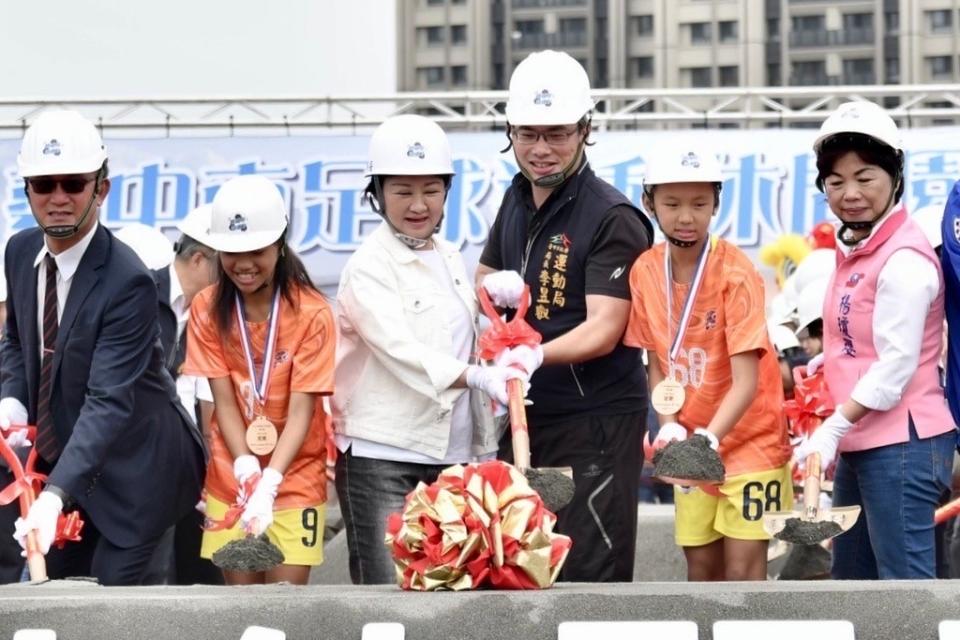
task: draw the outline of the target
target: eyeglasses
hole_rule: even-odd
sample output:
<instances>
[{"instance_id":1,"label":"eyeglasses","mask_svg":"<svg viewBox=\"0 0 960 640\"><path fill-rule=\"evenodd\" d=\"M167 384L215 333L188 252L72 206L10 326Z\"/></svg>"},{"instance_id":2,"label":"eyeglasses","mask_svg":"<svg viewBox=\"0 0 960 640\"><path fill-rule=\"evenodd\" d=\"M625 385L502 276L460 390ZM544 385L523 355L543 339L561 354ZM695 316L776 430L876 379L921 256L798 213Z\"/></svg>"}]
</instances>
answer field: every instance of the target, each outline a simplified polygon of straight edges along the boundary
<instances>
[{"instance_id":1,"label":"eyeglasses","mask_svg":"<svg viewBox=\"0 0 960 640\"><path fill-rule=\"evenodd\" d=\"M526 145L533 145L542 137L547 144L551 146L559 146L565 144L571 137L579 132L579 127L569 130L553 130L543 133L530 129L513 129L511 135L516 143Z\"/></svg>"},{"instance_id":2,"label":"eyeglasses","mask_svg":"<svg viewBox=\"0 0 960 640\"><path fill-rule=\"evenodd\" d=\"M27 182L31 191L37 194L44 195L53 193L57 185L60 185L64 193L75 195L83 192L87 184L97 179L81 176L71 176L62 178L41 177L35 178L28 178Z\"/></svg>"}]
</instances>

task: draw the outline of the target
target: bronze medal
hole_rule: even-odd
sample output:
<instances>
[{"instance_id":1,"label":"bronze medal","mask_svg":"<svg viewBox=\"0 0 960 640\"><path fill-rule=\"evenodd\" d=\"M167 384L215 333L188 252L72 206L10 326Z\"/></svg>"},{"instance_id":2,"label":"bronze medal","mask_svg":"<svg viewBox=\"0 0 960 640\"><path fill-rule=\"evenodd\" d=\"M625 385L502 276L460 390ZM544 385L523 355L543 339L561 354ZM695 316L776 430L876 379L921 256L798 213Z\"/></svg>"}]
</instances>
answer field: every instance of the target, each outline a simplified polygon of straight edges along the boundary
<instances>
[{"instance_id":1,"label":"bronze medal","mask_svg":"<svg viewBox=\"0 0 960 640\"><path fill-rule=\"evenodd\" d=\"M682 407L685 401L685 389L680 383L671 378L666 378L658 383L654 388L652 392L651 403L655 411L660 415L669 416L678 413Z\"/></svg>"},{"instance_id":2,"label":"bronze medal","mask_svg":"<svg viewBox=\"0 0 960 640\"><path fill-rule=\"evenodd\" d=\"M246 443L251 452L259 456L270 454L275 449L278 439L278 433L274 424L262 415L256 418L251 422L246 431Z\"/></svg>"}]
</instances>

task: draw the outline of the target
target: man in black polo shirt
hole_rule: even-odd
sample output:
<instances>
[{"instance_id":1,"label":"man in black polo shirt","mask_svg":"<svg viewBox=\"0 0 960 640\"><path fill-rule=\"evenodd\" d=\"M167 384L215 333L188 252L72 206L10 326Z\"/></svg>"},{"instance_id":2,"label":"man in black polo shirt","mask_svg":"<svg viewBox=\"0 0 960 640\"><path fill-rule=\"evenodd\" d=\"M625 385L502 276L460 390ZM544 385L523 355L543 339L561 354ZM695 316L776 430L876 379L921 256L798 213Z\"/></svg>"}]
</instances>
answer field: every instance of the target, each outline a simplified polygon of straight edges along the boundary
<instances>
[{"instance_id":1,"label":"man in black polo shirt","mask_svg":"<svg viewBox=\"0 0 960 640\"><path fill-rule=\"evenodd\" d=\"M630 308L629 269L639 254L651 245L652 224L623 194L594 175L583 152L591 130L590 117L593 107L588 78L582 66L564 52L544 51L532 54L517 66L512 76L506 110L508 137L520 169L505 195L478 266L477 279L498 305L515 307L524 283L530 286L532 300L526 319L543 337L542 350L518 349L514 363L533 373L528 408L532 461L534 467L571 466L577 488L573 501L558 513L558 530L573 538L573 546L561 577L569 581L632 581L637 519L637 492L647 405L646 380L640 351L621 344ZM509 434L501 444L501 457L511 458Z\"/></svg>"}]
</instances>

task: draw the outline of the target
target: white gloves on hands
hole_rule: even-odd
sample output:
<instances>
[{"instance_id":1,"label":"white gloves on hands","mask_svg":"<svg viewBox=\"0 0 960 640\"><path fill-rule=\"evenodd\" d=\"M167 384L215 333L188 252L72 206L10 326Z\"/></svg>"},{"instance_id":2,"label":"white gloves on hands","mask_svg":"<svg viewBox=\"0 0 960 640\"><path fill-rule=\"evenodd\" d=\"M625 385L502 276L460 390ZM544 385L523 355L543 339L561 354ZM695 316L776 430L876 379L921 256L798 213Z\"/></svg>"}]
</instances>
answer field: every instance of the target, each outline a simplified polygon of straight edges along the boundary
<instances>
[{"instance_id":1,"label":"white gloves on hands","mask_svg":"<svg viewBox=\"0 0 960 640\"><path fill-rule=\"evenodd\" d=\"M27 439L25 431L9 431L10 427L14 425L27 425L28 419L28 414L26 409L22 403L15 397L5 397L0 400L0 431L8 444L11 448L15 448L25 446L30 446L31 442Z\"/></svg>"},{"instance_id":2,"label":"white gloves on hands","mask_svg":"<svg viewBox=\"0 0 960 640\"><path fill-rule=\"evenodd\" d=\"M660 427L652 446L656 450L664 447L672 441L684 441L687 437L687 431L685 427L675 422L668 422Z\"/></svg>"},{"instance_id":3,"label":"white gloves on hands","mask_svg":"<svg viewBox=\"0 0 960 640\"><path fill-rule=\"evenodd\" d=\"M719 444L719 440L716 435L704 428L698 428L694 430L694 435L700 435L706 437L710 443L711 448L715 451L718 450Z\"/></svg>"},{"instance_id":4,"label":"white gloves on hands","mask_svg":"<svg viewBox=\"0 0 960 640\"><path fill-rule=\"evenodd\" d=\"M283 479L282 474L269 467L263 470L261 477L246 505L240 519L242 528L250 535L260 535L266 531L273 522L273 506L279 486Z\"/></svg>"},{"instance_id":5,"label":"white gloves on hands","mask_svg":"<svg viewBox=\"0 0 960 640\"><path fill-rule=\"evenodd\" d=\"M527 380L541 365L543 361L543 351L542 346L538 344L532 347L525 345L520 345L516 347L506 349L497 356L494 361L497 366L519 368L526 376Z\"/></svg>"},{"instance_id":6,"label":"white gloves on hands","mask_svg":"<svg viewBox=\"0 0 960 640\"><path fill-rule=\"evenodd\" d=\"M793 450L793 460L801 470L805 468L806 458L812 453L820 453L821 468L825 470L830 466L835 459L840 440L854 425L843 414L839 406L833 414L826 419L808 438L800 442Z\"/></svg>"},{"instance_id":7,"label":"white gloves on hands","mask_svg":"<svg viewBox=\"0 0 960 640\"><path fill-rule=\"evenodd\" d=\"M39 549L44 555L48 552L56 534L57 522L63 508L63 502L60 497L49 491L42 491L31 506L26 517L18 518L15 523L15 530L13 536L24 550L22 554L26 558L26 536L31 531L36 530Z\"/></svg>"},{"instance_id":8,"label":"white gloves on hands","mask_svg":"<svg viewBox=\"0 0 960 640\"><path fill-rule=\"evenodd\" d=\"M507 381L511 379L520 379L524 384L524 390L526 394L527 383L525 373L518 368L501 366L486 366L470 365L466 371L466 382L468 387L480 390L486 393L497 402L502 405L508 405Z\"/></svg>"},{"instance_id":9,"label":"white gloves on hands","mask_svg":"<svg viewBox=\"0 0 960 640\"><path fill-rule=\"evenodd\" d=\"M517 308L524 292L525 284L519 273L509 270L505 270L488 274L483 278L481 285L487 292L495 306L503 308Z\"/></svg>"},{"instance_id":10,"label":"white gloves on hands","mask_svg":"<svg viewBox=\"0 0 960 640\"><path fill-rule=\"evenodd\" d=\"M259 460L254 455L246 454L237 457L234 461L233 467L234 477L241 486L251 477L262 472L261 471Z\"/></svg>"},{"instance_id":11,"label":"white gloves on hands","mask_svg":"<svg viewBox=\"0 0 960 640\"><path fill-rule=\"evenodd\" d=\"M821 353L817 355L810 359L806 365L806 376L811 376L815 374L823 365L824 361L824 353Z\"/></svg>"}]
</instances>

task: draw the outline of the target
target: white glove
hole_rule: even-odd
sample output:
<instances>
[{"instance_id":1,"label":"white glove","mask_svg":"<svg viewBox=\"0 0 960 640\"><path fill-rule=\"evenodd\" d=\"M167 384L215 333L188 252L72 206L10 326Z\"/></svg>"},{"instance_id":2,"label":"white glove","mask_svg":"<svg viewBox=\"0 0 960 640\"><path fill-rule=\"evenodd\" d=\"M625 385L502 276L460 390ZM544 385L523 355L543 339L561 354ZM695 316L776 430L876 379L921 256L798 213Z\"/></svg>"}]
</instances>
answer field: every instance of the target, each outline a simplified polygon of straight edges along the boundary
<instances>
[{"instance_id":1,"label":"white glove","mask_svg":"<svg viewBox=\"0 0 960 640\"><path fill-rule=\"evenodd\" d=\"M840 408L837 408L834 413L825 420L809 437L798 444L793 451L793 460L802 471L805 467L806 458L812 453L820 453L821 469L827 469L835 459L839 443L843 436L853 427L854 423L850 422L843 414Z\"/></svg>"},{"instance_id":2,"label":"white glove","mask_svg":"<svg viewBox=\"0 0 960 640\"><path fill-rule=\"evenodd\" d=\"M824 353L821 352L809 360L806 366L806 376L811 376L815 374L823 365L824 361Z\"/></svg>"},{"instance_id":3,"label":"white glove","mask_svg":"<svg viewBox=\"0 0 960 640\"><path fill-rule=\"evenodd\" d=\"M20 555L26 555L26 536L31 531L36 530L39 549L44 555L48 552L55 537L58 518L63 508L63 503L60 497L49 491L42 491L31 506L26 517L18 518L15 523L15 531L13 536L25 551Z\"/></svg>"},{"instance_id":4,"label":"white glove","mask_svg":"<svg viewBox=\"0 0 960 640\"><path fill-rule=\"evenodd\" d=\"M233 468L234 476L238 483L242 486L246 480L255 475L261 473L259 460L254 455L246 454L237 457L234 461Z\"/></svg>"},{"instance_id":5,"label":"white glove","mask_svg":"<svg viewBox=\"0 0 960 640\"><path fill-rule=\"evenodd\" d=\"M19 429L8 432L10 434L5 437L6 444L11 448L14 449L22 447L29 447L32 443L29 439L26 429Z\"/></svg>"},{"instance_id":6,"label":"white glove","mask_svg":"<svg viewBox=\"0 0 960 640\"><path fill-rule=\"evenodd\" d=\"M656 450L661 448L673 441L684 441L687 437L687 431L685 427L675 422L669 422L661 426L655 439L652 446Z\"/></svg>"},{"instance_id":7,"label":"white glove","mask_svg":"<svg viewBox=\"0 0 960 640\"><path fill-rule=\"evenodd\" d=\"M716 435L706 429L702 428L698 428L694 430L694 435L700 435L706 437L710 443L711 448L715 451L718 450L719 445L719 441Z\"/></svg>"},{"instance_id":8,"label":"white glove","mask_svg":"<svg viewBox=\"0 0 960 640\"><path fill-rule=\"evenodd\" d=\"M514 367L494 366L486 366L470 365L466 371L466 380L468 387L483 391L501 405L508 405L507 381L511 379L519 379L524 382L524 394L526 394L527 386L523 372Z\"/></svg>"},{"instance_id":9,"label":"white glove","mask_svg":"<svg viewBox=\"0 0 960 640\"><path fill-rule=\"evenodd\" d=\"M266 531L273 522L273 505L279 486L283 479L282 474L269 467L264 469L257 485L249 499L241 516L241 525L244 530L251 535L260 535Z\"/></svg>"},{"instance_id":10,"label":"white glove","mask_svg":"<svg viewBox=\"0 0 960 640\"><path fill-rule=\"evenodd\" d=\"M504 270L488 274L483 279L481 285L487 292L495 306L503 308L517 308L524 291L525 284L519 273L509 270Z\"/></svg>"},{"instance_id":11,"label":"white glove","mask_svg":"<svg viewBox=\"0 0 960 640\"><path fill-rule=\"evenodd\" d=\"M512 367L520 369L526 376L527 380L541 365L543 361L543 351L542 346L538 344L532 347L525 345L520 345L516 347L506 349L497 356L494 361L497 366Z\"/></svg>"},{"instance_id":12,"label":"white glove","mask_svg":"<svg viewBox=\"0 0 960 640\"><path fill-rule=\"evenodd\" d=\"M28 421L28 412L22 403L16 397L5 397L0 400L0 430L6 431L13 425L26 425Z\"/></svg>"}]
</instances>

